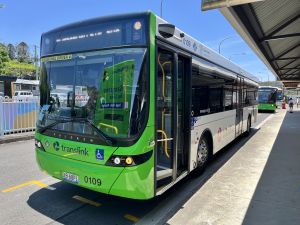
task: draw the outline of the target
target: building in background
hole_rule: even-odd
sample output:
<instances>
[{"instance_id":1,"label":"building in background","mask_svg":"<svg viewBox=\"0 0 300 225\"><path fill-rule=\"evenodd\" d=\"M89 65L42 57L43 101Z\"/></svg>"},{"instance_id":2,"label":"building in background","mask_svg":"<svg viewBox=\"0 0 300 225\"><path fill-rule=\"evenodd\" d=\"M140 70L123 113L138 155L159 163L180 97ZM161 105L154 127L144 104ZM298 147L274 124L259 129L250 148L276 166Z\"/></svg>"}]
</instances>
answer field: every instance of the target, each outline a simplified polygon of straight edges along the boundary
<instances>
[{"instance_id":1,"label":"building in background","mask_svg":"<svg viewBox=\"0 0 300 225\"><path fill-rule=\"evenodd\" d=\"M18 91L31 91L35 97L39 95L39 81L37 80L30 80L22 79L18 79L14 82L13 87L13 92Z\"/></svg>"},{"instance_id":2,"label":"building in background","mask_svg":"<svg viewBox=\"0 0 300 225\"><path fill-rule=\"evenodd\" d=\"M11 76L1 75L0 78L0 92L2 92L4 96L7 96L12 97L13 93L12 94L13 90L13 83L18 79L15 77Z\"/></svg>"}]
</instances>

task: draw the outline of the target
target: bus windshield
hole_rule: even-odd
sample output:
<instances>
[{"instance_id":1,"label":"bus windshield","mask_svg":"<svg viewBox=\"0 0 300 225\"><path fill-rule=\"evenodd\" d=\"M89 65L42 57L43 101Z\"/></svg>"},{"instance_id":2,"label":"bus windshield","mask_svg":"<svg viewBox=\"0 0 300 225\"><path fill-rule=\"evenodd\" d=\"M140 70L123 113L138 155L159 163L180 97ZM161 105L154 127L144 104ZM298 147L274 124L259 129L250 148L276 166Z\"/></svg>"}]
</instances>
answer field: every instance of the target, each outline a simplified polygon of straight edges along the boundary
<instances>
[{"instance_id":1,"label":"bus windshield","mask_svg":"<svg viewBox=\"0 0 300 225\"><path fill-rule=\"evenodd\" d=\"M272 104L276 102L276 89L259 89L258 99L259 103L265 103Z\"/></svg>"},{"instance_id":2,"label":"bus windshield","mask_svg":"<svg viewBox=\"0 0 300 225\"><path fill-rule=\"evenodd\" d=\"M92 135L96 135L94 129L97 129L107 136L117 138L125 138L135 136L142 128L146 121L146 115L148 104L147 98L148 94L146 77L146 48L120 48L122 49L107 50L77 53L78 54L61 55L42 58L41 93L42 105L49 105L48 109L44 116L39 119L38 126L42 128L44 127L67 132ZM88 122L93 128L89 128L82 121Z\"/></svg>"},{"instance_id":3,"label":"bus windshield","mask_svg":"<svg viewBox=\"0 0 300 225\"><path fill-rule=\"evenodd\" d=\"M282 101L283 99L283 94L282 90L278 90L277 93L277 101Z\"/></svg>"}]
</instances>

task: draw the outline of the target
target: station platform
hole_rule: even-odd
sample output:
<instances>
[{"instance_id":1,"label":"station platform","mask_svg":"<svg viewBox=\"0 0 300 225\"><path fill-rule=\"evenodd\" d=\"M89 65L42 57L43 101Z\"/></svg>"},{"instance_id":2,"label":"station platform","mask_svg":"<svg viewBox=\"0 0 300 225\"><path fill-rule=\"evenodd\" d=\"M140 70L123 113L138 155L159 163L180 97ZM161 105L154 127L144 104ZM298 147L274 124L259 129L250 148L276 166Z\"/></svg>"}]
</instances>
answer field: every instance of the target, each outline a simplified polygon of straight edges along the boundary
<instances>
[{"instance_id":1,"label":"station platform","mask_svg":"<svg viewBox=\"0 0 300 225\"><path fill-rule=\"evenodd\" d=\"M250 139L221 167L183 204L177 212L172 215L166 224L175 225L180 225L184 224L193 225L251 225L255 224L272 225L280 225L284 224L293 225L300 225L300 109L294 109L294 113L289 113L288 110L279 110L267 120L263 126L257 130L253 129L254 133Z\"/></svg>"}]
</instances>

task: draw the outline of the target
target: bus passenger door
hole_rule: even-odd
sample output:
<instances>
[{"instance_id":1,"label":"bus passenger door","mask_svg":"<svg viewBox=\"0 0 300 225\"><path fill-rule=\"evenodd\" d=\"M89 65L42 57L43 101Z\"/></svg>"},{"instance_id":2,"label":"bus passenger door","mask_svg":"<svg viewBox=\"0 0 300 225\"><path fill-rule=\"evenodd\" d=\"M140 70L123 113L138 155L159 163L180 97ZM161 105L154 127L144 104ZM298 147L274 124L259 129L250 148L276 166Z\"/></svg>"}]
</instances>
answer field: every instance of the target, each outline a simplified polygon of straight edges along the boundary
<instances>
[{"instance_id":1,"label":"bus passenger door","mask_svg":"<svg viewBox=\"0 0 300 225\"><path fill-rule=\"evenodd\" d=\"M157 157L156 164L156 174L157 186L163 186L173 181L173 168L174 146L175 139L174 136L174 122L173 124L174 117L173 88L172 88L174 81L175 76L174 69L175 71L174 60L174 53L162 49L158 49L157 60L157 67L156 90L156 153Z\"/></svg>"},{"instance_id":2,"label":"bus passenger door","mask_svg":"<svg viewBox=\"0 0 300 225\"><path fill-rule=\"evenodd\" d=\"M236 108L236 120L235 131L235 135L236 137L242 134L243 124L243 94L244 78L238 77L236 87L235 85L236 91L236 103L237 101Z\"/></svg>"},{"instance_id":3,"label":"bus passenger door","mask_svg":"<svg viewBox=\"0 0 300 225\"><path fill-rule=\"evenodd\" d=\"M157 66L156 89L156 166L156 184L157 190L161 189L176 180L176 178L188 169L188 149L186 146L188 136L186 130L186 118L189 118L186 110L190 107L185 107L186 101L185 91L184 91L186 83L185 78L188 72L190 59L179 56L173 52L159 48L157 54Z\"/></svg>"},{"instance_id":4,"label":"bus passenger door","mask_svg":"<svg viewBox=\"0 0 300 225\"><path fill-rule=\"evenodd\" d=\"M176 147L177 151L177 164L176 166L177 172L176 176L178 177L183 173L188 170L188 166L190 143L190 134L191 130L190 126L191 122L190 101L191 80L191 59L180 55L178 55L177 62L178 67L177 80L176 94L177 102L177 118L175 122L176 126L176 130L177 142Z\"/></svg>"}]
</instances>

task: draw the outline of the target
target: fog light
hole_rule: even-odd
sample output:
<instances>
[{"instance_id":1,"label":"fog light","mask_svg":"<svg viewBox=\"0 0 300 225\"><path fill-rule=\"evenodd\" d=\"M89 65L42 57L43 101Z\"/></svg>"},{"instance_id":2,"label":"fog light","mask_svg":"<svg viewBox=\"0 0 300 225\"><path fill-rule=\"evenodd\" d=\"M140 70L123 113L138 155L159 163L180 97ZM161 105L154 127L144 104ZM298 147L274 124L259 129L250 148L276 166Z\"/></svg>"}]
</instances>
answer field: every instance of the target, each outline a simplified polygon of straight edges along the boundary
<instances>
[{"instance_id":1,"label":"fog light","mask_svg":"<svg viewBox=\"0 0 300 225\"><path fill-rule=\"evenodd\" d=\"M116 165L119 165L121 161L122 160L118 157L115 157L114 162Z\"/></svg>"},{"instance_id":2,"label":"fog light","mask_svg":"<svg viewBox=\"0 0 300 225\"><path fill-rule=\"evenodd\" d=\"M133 161L132 157L127 157L125 161L126 163L126 164L130 165L134 162Z\"/></svg>"}]
</instances>

